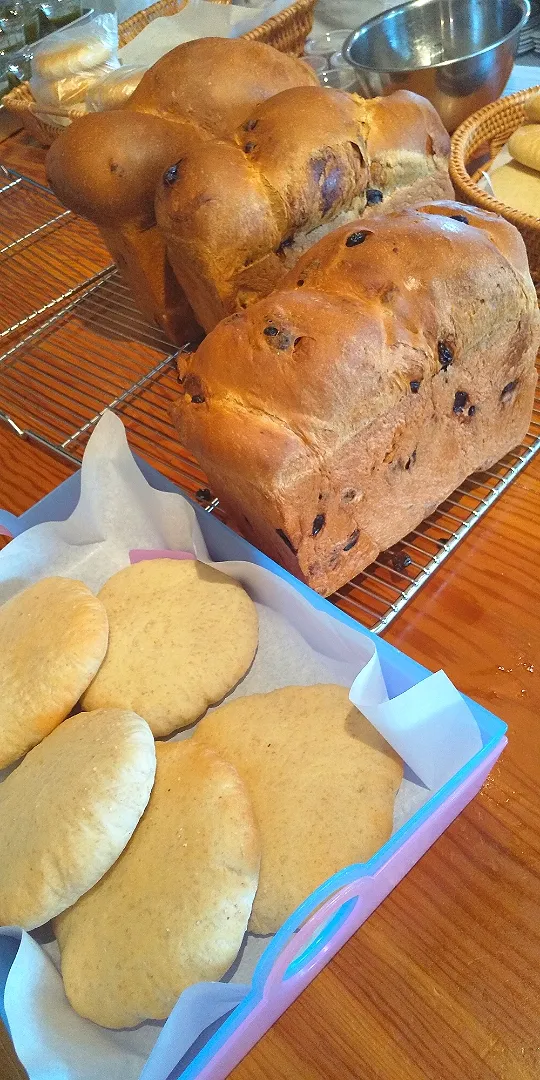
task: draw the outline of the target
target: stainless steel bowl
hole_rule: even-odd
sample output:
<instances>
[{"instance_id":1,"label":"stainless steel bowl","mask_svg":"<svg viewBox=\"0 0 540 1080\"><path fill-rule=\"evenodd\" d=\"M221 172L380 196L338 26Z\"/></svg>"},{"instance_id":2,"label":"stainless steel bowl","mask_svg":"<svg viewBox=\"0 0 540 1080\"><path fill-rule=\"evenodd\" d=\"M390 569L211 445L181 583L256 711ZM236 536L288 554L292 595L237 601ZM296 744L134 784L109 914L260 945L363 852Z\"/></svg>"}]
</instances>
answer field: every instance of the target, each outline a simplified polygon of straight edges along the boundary
<instances>
[{"instance_id":1,"label":"stainless steel bowl","mask_svg":"<svg viewBox=\"0 0 540 1080\"><path fill-rule=\"evenodd\" d=\"M530 13L529 0L413 0L374 17L351 34L343 46L343 56L356 68L358 92L367 97L388 94L398 89L408 89L424 96L433 103L448 130L452 132L472 113L499 97L511 73L519 35Z\"/></svg>"}]
</instances>

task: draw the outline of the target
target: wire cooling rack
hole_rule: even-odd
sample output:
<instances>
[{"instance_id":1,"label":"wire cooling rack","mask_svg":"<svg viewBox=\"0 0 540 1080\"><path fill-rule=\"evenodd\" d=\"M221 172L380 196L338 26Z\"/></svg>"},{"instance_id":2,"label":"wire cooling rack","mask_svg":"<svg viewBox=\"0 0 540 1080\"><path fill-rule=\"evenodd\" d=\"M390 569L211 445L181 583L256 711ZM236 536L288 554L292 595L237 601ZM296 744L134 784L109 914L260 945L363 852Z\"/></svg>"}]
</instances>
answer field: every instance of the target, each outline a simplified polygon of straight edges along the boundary
<instances>
[{"instance_id":1,"label":"wire cooling rack","mask_svg":"<svg viewBox=\"0 0 540 1080\"><path fill-rule=\"evenodd\" d=\"M210 510L225 518L200 468L178 442L170 421L170 406L178 392L176 368L177 349L142 318L115 268L107 267L72 286L48 305L26 315L25 331L0 342L0 418L20 436L36 442L75 464L79 464L89 437L104 409L112 409L124 422L132 448ZM523 444L491 469L471 476L413 532L330 598L334 604L377 633L383 631L540 448L540 391L536 394L532 423ZM24 190L19 183L5 190L17 177L0 173L0 244L24 245L31 236L38 263L52 229L61 224L53 218L64 213L47 190L42 188L41 217L18 218L11 231L20 230L11 239L1 216L2 199ZM66 274L65 251L58 243L58 230L50 250L57 281ZM96 249L97 235L88 225L88 245ZM75 235L72 242L82 265ZM0 317L5 317L3 292Z\"/></svg>"},{"instance_id":2,"label":"wire cooling rack","mask_svg":"<svg viewBox=\"0 0 540 1080\"><path fill-rule=\"evenodd\" d=\"M131 446L193 495L207 484L204 474L187 453L180 448L169 418L170 405L177 391L176 358L178 350L167 342L159 330L147 323L137 310L130 293L114 268L102 274L99 280L90 283L22 338L18 339L0 354L0 418L21 436L32 440L78 465L90 434L105 409L112 409L122 418L129 433Z\"/></svg>"},{"instance_id":3,"label":"wire cooling rack","mask_svg":"<svg viewBox=\"0 0 540 1080\"><path fill-rule=\"evenodd\" d=\"M90 281L98 280L106 268L110 268L110 256L95 229L89 224L63 208L49 190L4 166L0 166L0 272L1 278L0 341L18 332L23 332L42 315L66 302L82 287Z\"/></svg>"}]
</instances>

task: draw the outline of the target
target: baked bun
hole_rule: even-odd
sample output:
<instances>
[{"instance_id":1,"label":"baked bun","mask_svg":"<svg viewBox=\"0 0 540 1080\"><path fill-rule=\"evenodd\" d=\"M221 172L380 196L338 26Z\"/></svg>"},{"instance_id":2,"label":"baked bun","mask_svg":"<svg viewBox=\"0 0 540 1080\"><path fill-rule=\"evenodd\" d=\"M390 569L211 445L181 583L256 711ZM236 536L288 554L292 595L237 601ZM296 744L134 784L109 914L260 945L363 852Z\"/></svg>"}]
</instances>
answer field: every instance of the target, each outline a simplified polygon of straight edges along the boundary
<instances>
[{"instance_id":1,"label":"baked bun","mask_svg":"<svg viewBox=\"0 0 540 1080\"><path fill-rule=\"evenodd\" d=\"M148 70L127 104L121 110L98 113L75 123L53 143L46 162L49 181L61 203L100 226L106 243L144 314L159 325L170 341L181 342L200 338L200 332L184 293L171 268L163 239L154 221L154 198L156 185L164 170L191 148L194 141L204 141L229 128L230 134L258 101L294 84L311 85L317 78L308 66L269 47L240 38L236 40L207 38L179 45Z\"/></svg>"},{"instance_id":2,"label":"baked bun","mask_svg":"<svg viewBox=\"0 0 540 1080\"><path fill-rule=\"evenodd\" d=\"M268 294L302 253L328 231L367 212L395 211L416 201L454 195L448 175L449 137L430 103L405 91L370 102L341 91L305 85L284 91L256 106L234 134L233 140L194 145L162 179L156 194L156 218L165 237L169 259L201 325L209 331L225 316Z\"/></svg>"},{"instance_id":3,"label":"baked bun","mask_svg":"<svg viewBox=\"0 0 540 1080\"><path fill-rule=\"evenodd\" d=\"M334 230L303 256L274 293L222 322L193 354L179 357L181 396L173 409L180 439L202 464L211 488L242 533L260 549L326 596L359 573L383 550L398 541L435 509L472 472L491 465L522 440L530 423L536 380L535 356L540 342L538 305L523 241L518 231L502 218L457 203L441 202L393 215L373 217Z\"/></svg>"},{"instance_id":4,"label":"baked bun","mask_svg":"<svg viewBox=\"0 0 540 1080\"><path fill-rule=\"evenodd\" d=\"M61 34L51 42L37 50L32 61L33 73L44 79L62 79L100 66L111 60L116 50L114 42L100 38L97 34L85 33L82 28L80 38L75 39L71 36L64 41Z\"/></svg>"},{"instance_id":5,"label":"baked bun","mask_svg":"<svg viewBox=\"0 0 540 1080\"><path fill-rule=\"evenodd\" d=\"M540 122L540 92L538 92L530 99L524 105L525 116L526 120L534 122Z\"/></svg>"},{"instance_id":6,"label":"baked bun","mask_svg":"<svg viewBox=\"0 0 540 1080\"><path fill-rule=\"evenodd\" d=\"M520 126L511 136L508 142L508 150L512 157L520 164L540 172L540 123L531 123Z\"/></svg>"},{"instance_id":7,"label":"baked bun","mask_svg":"<svg viewBox=\"0 0 540 1080\"><path fill-rule=\"evenodd\" d=\"M129 102L129 109L169 118L173 121L187 120L216 136L229 137L257 104L283 90L297 86L319 85L317 77L308 65L267 45L245 39L202 38L180 45L165 55L146 73Z\"/></svg>"}]
</instances>

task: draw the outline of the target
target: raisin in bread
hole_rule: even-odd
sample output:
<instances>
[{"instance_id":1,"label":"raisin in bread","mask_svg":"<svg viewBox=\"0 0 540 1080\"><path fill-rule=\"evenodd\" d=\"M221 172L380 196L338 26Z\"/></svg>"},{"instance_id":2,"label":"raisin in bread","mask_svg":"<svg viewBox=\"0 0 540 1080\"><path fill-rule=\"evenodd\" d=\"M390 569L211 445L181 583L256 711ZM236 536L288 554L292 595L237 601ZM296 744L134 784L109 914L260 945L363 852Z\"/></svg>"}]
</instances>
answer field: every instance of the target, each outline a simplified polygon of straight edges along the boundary
<instances>
[{"instance_id":1,"label":"raisin in bread","mask_svg":"<svg viewBox=\"0 0 540 1080\"><path fill-rule=\"evenodd\" d=\"M210 331L221 318L270 293L302 254L325 233L362 215L395 211L417 202L454 197L448 173L449 137L432 105L424 99L406 91L371 100L322 87L305 86L283 91L257 105L229 138L192 146L163 176L156 193L156 218L166 240L169 259L201 325Z\"/></svg>"},{"instance_id":2,"label":"raisin in bread","mask_svg":"<svg viewBox=\"0 0 540 1080\"><path fill-rule=\"evenodd\" d=\"M181 396L173 409L179 436L203 466L213 491L242 533L252 542L322 594L329 595L369 564L381 551L407 534L471 473L493 463L523 439L530 420L536 381L535 358L540 339L539 312L522 239L517 230L502 218L448 201L341 227L317 242L271 295L223 321L192 355L180 356Z\"/></svg>"}]
</instances>

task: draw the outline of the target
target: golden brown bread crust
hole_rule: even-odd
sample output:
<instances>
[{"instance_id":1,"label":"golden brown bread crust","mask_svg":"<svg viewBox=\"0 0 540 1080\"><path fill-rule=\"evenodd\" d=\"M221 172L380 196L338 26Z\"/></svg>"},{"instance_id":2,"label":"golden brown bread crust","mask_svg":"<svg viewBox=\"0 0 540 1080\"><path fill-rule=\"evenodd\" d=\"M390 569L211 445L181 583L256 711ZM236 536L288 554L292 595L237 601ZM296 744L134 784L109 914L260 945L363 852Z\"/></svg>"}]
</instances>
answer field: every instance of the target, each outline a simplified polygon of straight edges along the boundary
<instances>
[{"instance_id":1,"label":"golden brown bread crust","mask_svg":"<svg viewBox=\"0 0 540 1080\"><path fill-rule=\"evenodd\" d=\"M428 158L433 156L447 160L450 150L450 138L437 113L428 100L409 91L401 90L389 95L393 105L390 111L387 107L388 97L379 97L367 100L353 95L363 111L364 136L369 146L371 160L384 166L385 156L397 148L404 153L416 154L425 153ZM393 178L387 174L372 179L379 179L383 186L390 186Z\"/></svg>"},{"instance_id":2,"label":"golden brown bread crust","mask_svg":"<svg viewBox=\"0 0 540 1080\"><path fill-rule=\"evenodd\" d=\"M126 222L146 225L154 220L153 202L156 184L167 167L186 151L220 131L227 117L227 102L234 119L228 133L234 132L238 115L245 118L258 101L257 90L266 97L296 82L311 83L315 77L305 65L267 46L249 42L210 38L183 44L167 54L146 73L125 108L82 117L67 128L50 148L47 158L47 174L56 194L69 208L104 227ZM233 84L219 73L230 63L238 80ZM251 71L254 63L259 64L260 78L258 86ZM215 79L209 77L208 68L215 71Z\"/></svg>"},{"instance_id":3,"label":"golden brown bread crust","mask_svg":"<svg viewBox=\"0 0 540 1080\"><path fill-rule=\"evenodd\" d=\"M175 122L182 118L218 137L227 138L258 103L287 88L302 85L318 85L317 77L308 65L267 45L242 39L202 38L176 47L159 60L144 76L126 106L131 111L138 111L168 118Z\"/></svg>"},{"instance_id":4,"label":"golden brown bread crust","mask_svg":"<svg viewBox=\"0 0 540 1080\"><path fill-rule=\"evenodd\" d=\"M154 202L155 188L165 169L196 144L233 130L258 101L290 86L318 81L308 66L267 46L247 41L209 38L183 44L167 54L146 73L125 108L83 117L64 130L48 152L47 171L50 184L62 203L97 224L103 231L112 255L118 262L142 310L165 330L172 340L182 342L200 333L186 298L169 265L164 242L155 227Z\"/></svg>"},{"instance_id":5,"label":"golden brown bread crust","mask_svg":"<svg viewBox=\"0 0 540 1080\"><path fill-rule=\"evenodd\" d=\"M367 183L366 150L354 100L350 95L317 87L303 87L282 92L258 106L235 133L234 142L215 141L181 156L172 179L168 173L159 184L156 199L156 217L167 239L170 260L204 329L210 329L247 296L254 300L277 284L286 270L285 260L276 251L300 229L311 229L353 203L361 213Z\"/></svg>"},{"instance_id":6,"label":"golden brown bread crust","mask_svg":"<svg viewBox=\"0 0 540 1080\"><path fill-rule=\"evenodd\" d=\"M74 212L89 218L100 227L113 227L127 223L146 229L155 222L153 202L156 184L169 164L179 156L186 147L202 140L206 136L185 123L172 123L157 116L134 113L127 117L124 109L85 115L70 125L52 145L47 156L47 177L57 197Z\"/></svg>"},{"instance_id":7,"label":"golden brown bread crust","mask_svg":"<svg viewBox=\"0 0 540 1080\"><path fill-rule=\"evenodd\" d=\"M538 308L522 238L510 223L474 208L444 202L393 215L374 217L334 231L305 254L275 293L221 323L192 356L181 356L182 395L173 410L181 441L195 454L208 476L212 490L249 540L326 596L362 570L380 551L405 536L473 471L492 464L522 439L529 424L536 381L535 357L540 341Z\"/></svg>"},{"instance_id":8,"label":"golden brown bread crust","mask_svg":"<svg viewBox=\"0 0 540 1080\"><path fill-rule=\"evenodd\" d=\"M189 304L170 267L162 239L155 225L153 197L157 182L170 160L179 154L189 138L202 138L190 127L137 113L131 114L129 126L130 137L126 139L126 118L122 110L108 113L88 114L70 126L52 146L47 159L48 179L59 200L75 212L90 218L100 229L112 256L129 285L141 311L165 331L170 340L200 339L200 331Z\"/></svg>"},{"instance_id":9,"label":"golden brown bread crust","mask_svg":"<svg viewBox=\"0 0 540 1080\"><path fill-rule=\"evenodd\" d=\"M365 210L395 210L414 201L447 197L453 194L448 173L449 138L431 104L408 91L371 101L328 88L305 86L284 91L257 105L236 131L233 142L191 146L156 188L156 217L167 241L168 256L201 324L209 331L224 316L249 304L275 287L303 249L318 239L316 230L359 217ZM378 202L366 208L367 189Z\"/></svg>"}]
</instances>

